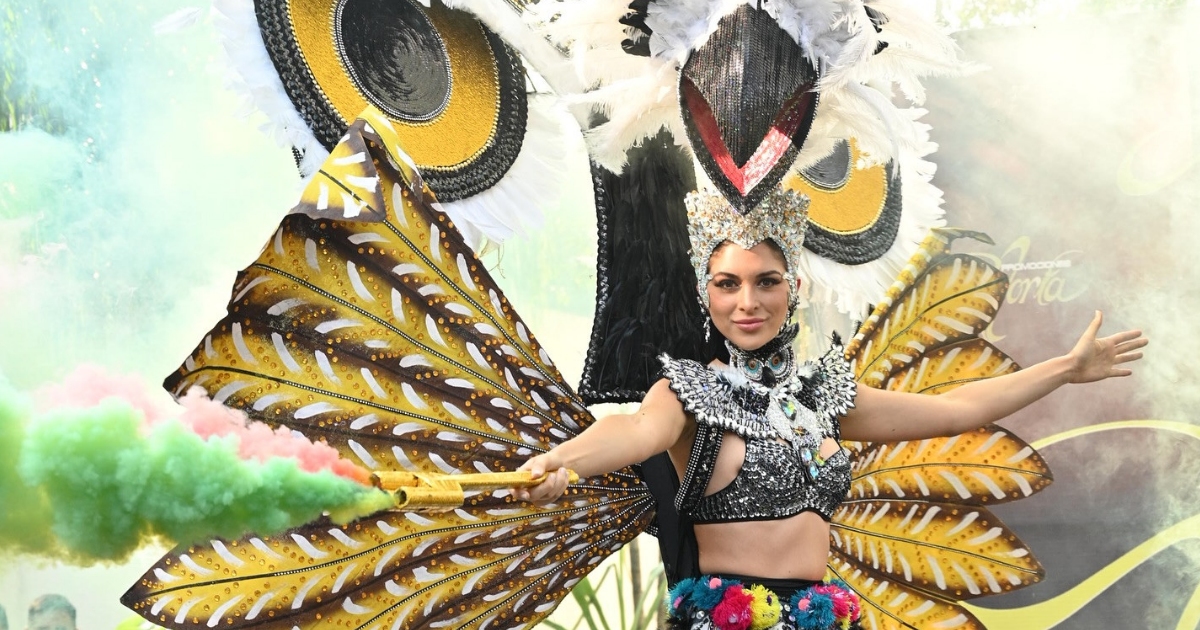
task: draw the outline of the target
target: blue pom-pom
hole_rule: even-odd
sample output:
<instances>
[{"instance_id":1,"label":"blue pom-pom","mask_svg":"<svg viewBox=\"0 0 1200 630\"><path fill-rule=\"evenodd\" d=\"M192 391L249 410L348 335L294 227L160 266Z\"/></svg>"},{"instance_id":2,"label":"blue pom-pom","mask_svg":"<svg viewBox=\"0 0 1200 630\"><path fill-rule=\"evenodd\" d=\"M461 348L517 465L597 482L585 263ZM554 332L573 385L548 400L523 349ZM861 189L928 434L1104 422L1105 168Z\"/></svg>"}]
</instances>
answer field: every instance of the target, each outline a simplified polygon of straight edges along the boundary
<instances>
[{"instance_id":1,"label":"blue pom-pom","mask_svg":"<svg viewBox=\"0 0 1200 630\"><path fill-rule=\"evenodd\" d=\"M697 578L691 577L682 580L675 584L668 592L666 604L668 611L674 612L677 608L682 610L688 606L691 594L696 585ZM675 602L682 598L677 607Z\"/></svg>"},{"instance_id":2,"label":"blue pom-pom","mask_svg":"<svg viewBox=\"0 0 1200 630\"><path fill-rule=\"evenodd\" d=\"M691 593L691 599L692 605L698 609L710 611L720 602L726 589L732 586L741 584L733 580L720 580L720 584L715 588L710 588L709 583L715 578L705 576L698 579Z\"/></svg>"},{"instance_id":3,"label":"blue pom-pom","mask_svg":"<svg viewBox=\"0 0 1200 630\"><path fill-rule=\"evenodd\" d=\"M807 589L794 595L791 600L791 610L790 615L798 630L827 630L832 627L836 620L833 605L833 600L827 595L813 592ZM809 602L805 610L799 608L800 599L808 598Z\"/></svg>"}]
</instances>

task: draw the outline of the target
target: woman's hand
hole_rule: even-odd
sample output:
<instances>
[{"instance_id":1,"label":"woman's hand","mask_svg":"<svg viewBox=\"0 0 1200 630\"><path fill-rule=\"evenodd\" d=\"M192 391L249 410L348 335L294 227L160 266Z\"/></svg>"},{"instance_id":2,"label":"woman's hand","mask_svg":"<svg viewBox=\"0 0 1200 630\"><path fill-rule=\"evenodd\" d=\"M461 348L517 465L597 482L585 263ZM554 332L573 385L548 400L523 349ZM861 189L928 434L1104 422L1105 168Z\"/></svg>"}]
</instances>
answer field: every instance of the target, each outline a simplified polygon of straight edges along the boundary
<instances>
[{"instance_id":1,"label":"woman's hand","mask_svg":"<svg viewBox=\"0 0 1200 630\"><path fill-rule=\"evenodd\" d=\"M1098 310L1093 320L1075 346L1067 355L1071 366L1068 376L1068 383L1085 383L1097 381L1112 377L1122 377L1132 375L1132 370L1116 367L1122 364L1138 360L1144 355L1138 351L1149 343L1140 330L1125 331L1102 338L1095 337L1103 321L1103 314Z\"/></svg>"},{"instance_id":2,"label":"woman's hand","mask_svg":"<svg viewBox=\"0 0 1200 630\"><path fill-rule=\"evenodd\" d=\"M556 500L564 493L568 483L568 472L557 455L553 451L534 457L525 462L518 470L529 471L534 478L549 473L544 481L536 486L525 488L512 488L512 494L516 499L538 503L547 503Z\"/></svg>"},{"instance_id":3,"label":"woman's hand","mask_svg":"<svg viewBox=\"0 0 1200 630\"><path fill-rule=\"evenodd\" d=\"M583 478L604 474L641 462L654 455L667 450L684 439L687 417L681 404L666 380L662 378L650 388L637 412L633 414L614 414L598 419L581 434L556 446L549 452L530 458L518 470L530 472L535 478L547 473L547 479L536 486L525 488L513 488L510 493L515 499L542 503L551 502L562 496L568 485L569 468Z\"/></svg>"}]
</instances>

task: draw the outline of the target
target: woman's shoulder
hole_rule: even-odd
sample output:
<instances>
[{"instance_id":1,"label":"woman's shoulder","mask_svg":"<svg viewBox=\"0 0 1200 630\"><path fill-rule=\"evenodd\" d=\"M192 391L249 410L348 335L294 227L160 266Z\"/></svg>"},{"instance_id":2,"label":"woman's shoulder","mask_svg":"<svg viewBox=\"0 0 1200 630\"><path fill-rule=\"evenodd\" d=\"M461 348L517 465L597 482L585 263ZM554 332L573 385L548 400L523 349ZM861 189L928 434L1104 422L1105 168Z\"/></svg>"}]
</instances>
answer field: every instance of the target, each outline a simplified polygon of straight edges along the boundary
<instances>
[{"instance_id":1,"label":"woman's shoulder","mask_svg":"<svg viewBox=\"0 0 1200 630\"><path fill-rule=\"evenodd\" d=\"M655 382L647 391L642 400L643 404L657 402L674 401L675 403L679 402L678 396L672 388L668 377L662 377Z\"/></svg>"},{"instance_id":2,"label":"woman's shoulder","mask_svg":"<svg viewBox=\"0 0 1200 630\"><path fill-rule=\"evenodd\" d=\"M662 364L661 378L652 389L657 388L665 396L668 392L687 407L688 401L698 396L705 396L714 394L730 385L724 377L723 365L718 362L706 364L690 359L677 359L664 354L659 356Z\"/></svg>"}]
</instances>

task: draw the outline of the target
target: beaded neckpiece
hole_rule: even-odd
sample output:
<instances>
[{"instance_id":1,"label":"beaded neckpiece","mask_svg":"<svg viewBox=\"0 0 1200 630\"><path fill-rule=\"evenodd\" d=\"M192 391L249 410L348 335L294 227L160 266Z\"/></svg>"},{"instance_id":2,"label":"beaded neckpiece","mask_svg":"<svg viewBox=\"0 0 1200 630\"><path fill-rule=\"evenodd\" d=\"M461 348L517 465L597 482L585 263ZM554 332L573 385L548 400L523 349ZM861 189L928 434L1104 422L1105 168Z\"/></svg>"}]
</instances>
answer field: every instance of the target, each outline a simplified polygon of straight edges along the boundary
<instances>
[{"instance_id":1,"label":"beaded neckpiece","mask_svg":"<svg viewBox=\"0 0 1200 630\"><path fill-rule=\"evenodd\" d=\"M833 420L851 408L855 390L853 377L841 353L840 339L835 339L830 351L818 361L797 365L791 345L798 332L798 324L787 325L772 341L757 350L747 351L727 343L732 358L728 368L715 368L688 360L676 360L663 355L664 372L686 409L696 415L698 422L712 423L747 438L780 438L794 444L801 442L818 446L824 438L834 436Z\"/></svg>"},{"instance_id":2,"label":"beaded neckpiece","mask_svg":"<svg viewBox=\"0 0 1200 630\"><path fill-rule=\"evenodd\" d=\"M791 346L798 332L798 324L792 324L784 327L776 337L760 348L752 351L743 350L728 340L724 343L730 354L730 367L739 371L750 380L770 388L776 384L790 380L794 371L794 352Z\"/></svg>"},{"instance_id":3,"label":"beaded neckpiece","mask_svg":"<svg viewBox=\"0 0 1200 630\"><path fill-rule=\"evenodd\" d=\"M843 449L824 460L819 453L826 438L840 439L838 419L852 407L857 385L838 339L822 358L797 365L791 345L799 326L790 324L768 344L751 352L732 346L730 367L716 367L662 356L664 375L686 411L694 416L698 430L676 501L677 508L698 523L784 518L810 509L829 519L849 488L849 462ZM705 494L723 438L728 431L745 440L745 459L737 477L727 486L713 495ZM838 474L825 474L830 467Z\"/></svg>"}]
</instances>

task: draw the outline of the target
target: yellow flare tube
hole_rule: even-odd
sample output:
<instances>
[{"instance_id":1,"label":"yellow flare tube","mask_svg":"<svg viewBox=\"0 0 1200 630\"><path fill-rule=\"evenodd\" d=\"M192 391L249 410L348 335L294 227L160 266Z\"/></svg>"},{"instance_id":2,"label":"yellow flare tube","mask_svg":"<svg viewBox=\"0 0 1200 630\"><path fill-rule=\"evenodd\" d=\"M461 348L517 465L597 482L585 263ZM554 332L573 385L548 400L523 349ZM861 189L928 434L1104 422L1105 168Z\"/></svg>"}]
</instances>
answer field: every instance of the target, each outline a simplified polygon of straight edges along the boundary
<instances>
[{"instance_id":1,"label":"yellow flare tube","mask_svg":"<svg viewBox=\"0 0 1200 630\"><path fill-rule=\"evenodd\" d=\"M545 481L547 474L535 477L527 471L473 474L457 474L447 475L431 473L417 473L390 471L377 471L372 474L372 483L377 487L394 495L397 508L411 511L427 509L434 510L447 510L459 507L463 504L466 490L491 490L520 487L533 487ZM568 480L572 485L580 481L575 471L568 471Z\"/></svg>"}]
</instances>

